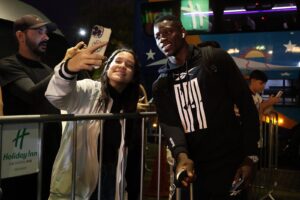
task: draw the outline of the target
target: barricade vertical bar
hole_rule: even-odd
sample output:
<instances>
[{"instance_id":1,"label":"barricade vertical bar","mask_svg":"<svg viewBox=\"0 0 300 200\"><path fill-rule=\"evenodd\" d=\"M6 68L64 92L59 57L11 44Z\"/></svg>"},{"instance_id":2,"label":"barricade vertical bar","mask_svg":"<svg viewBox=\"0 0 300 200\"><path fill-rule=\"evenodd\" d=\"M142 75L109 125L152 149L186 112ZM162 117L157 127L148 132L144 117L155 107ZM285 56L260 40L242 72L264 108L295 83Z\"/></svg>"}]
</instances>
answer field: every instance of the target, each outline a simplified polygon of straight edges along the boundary
<instances>
[{"instance_id":1,"label":"barricade vertical bar","mask_svg":"<svg viewBox=\"0 0 300 200\"><path fill-rule=\"evenodd\" d=\"M192 197L194 197L193 192L193 183L190 183L189 187L189 191L190 195L189 193L189 199L191 200L195 199ZM182 192L181 188L176 188L176 200L181 200L181 190Z\"/></svg>"},{"instance_id":2,"label":"barricade vertical bar","mask_svg":"<svg viewBox=\"0 0 300 200\"><path fill-rule=\"evenodd\" d=\"M76 154L77 150L77 121L72 122L74 123L73 130L72 139L73 143L72 158L72 182L71 195L71 199L74 200L75 200L75 196L76 182L76 173L77 153Z\"/></svg>"},{"instance_id":3,"label":"barricade vertical bar","mask_svg":"<svg viewBox=\"0 0 300 200\"><path fill-rule=\"evenodd\" d=\"M97 199L100 200L101 198L101 187L102 175L101 177L102 171L102 162L103 146L103 120L100 120L100 127L99 144L97 145L101 145L99 147L99 164L98 181L98 190Z\"/></svg>"},{"instance_id":4,"label":"barricade vertical bar","mask_svg":"<svg viewBox=\"0 0 300 200\"><path fill-rule=\"evenodd\" d=\"M265 165L265 159L264 159L266 143L265 134L264 129L265 131L265 123L263 123L263 122L265 118L263 115L261 118L260 116L260 128L259 126L260 134L260 141L259 156L260 162L259 160L259 165L258 169L261 171L262 171ZM261 177L257 178L258 182L257 183L257 187L259 188L263 188L263 177Z\"/></svg>"},{"instance_id":5,"label":"barricade vertical bar","mask_svg":"<svg viewBox=\"0 0 300 200\"><path fill-rule=\"evenodd\" d=\"M176 192L176 187L174 183L174 173L173 169L174 163L173 164L168 161L169 165L170 177L169 181L170 181L169 189L169 193L168 197L169 195L169 200L170 200L174 197L173 196Z\"/></svg>"},{"instance_id":6,"label":"barricade vertical bar","mask_svg":"<svg viewBox=\"0 0 300 200\"><path fill-rule=\"evenodd\" d=\"M274 150L273 148L274 153L273 164L274 164L273 173L273 177L274 177L273 181L273 185L275 188L278 184L277 179L277 175L278 171L277 173L278 161L278 147L279 149L278 142L278 122L279 124L278 119L279 121L278 116L278 114L276 113L274 113L274 119L275 117L274 122L275 122L274 125ZM271 195L272 197L272 194Z\"/></svg>"},{"instance_id":7,"label":"barricade vertical bar","mask_svg":"<svg viewBox=\"0 0 300 200\"><path fill-rule=\"evenodd\" d=\"M190 183L190 200L193 200L193 183Z\"/></svg>"},{"instance_id":8,"label":"barricade vertical bar","mask_svg":"<svg viewBox=\"0 0 300 200\"><path fill-rule=\"evenodd\" d=\"M39 153L40 151L38 161L39 168L39 172L37 178L37 200L41 200L42 198L42 186L43 188L42 181L42 177L43 169L42 171L43 161L43 154L42 147L44 142L43 141L43 123L39 123L38 128L39 129L38 131L39 145L38 143Z\"/></svg>"},{"instance_id":9,"label":"barricade vertical bar","mask_svg":"<svg viewBox=\"0 0 300 200\"><path fill-rule=\"evenodd\" d=\"M272 158L271 175L270 173L271 181L271 185L270 190L268 194L268 198L275 199L272 195L274 187L278 186L277 185L277 181L276 174L277 167L276 160L277 160L276 156L276 138L277 132L276 134L277 129L276 126L277 128L278 119L276 113L271 113L272 119L272 144Z\"/></svg>"},{"instance_id":10,"label":"barricade vertical bar","mask_svg":"<svg viewBox=\"0 0 300 200\"><path fill-rule=\"evenodd\" d=\"M124 200L125 184L124 185L125 173L125 168L127 161L127 153L126 148L124 143L123 151L124 155L123 153L124 158L123 156L124 161L123 161L121 166L122 168L121 173L122 171L121 176L122 176L121 181L121 190L120 199L123 200ZM122 132L126 134L126 119L122 119L122 124L123 124L122 128ZM125 134L124 136L124 141L125 139Z\"/></svg>"},{"instance_id":11,"label":"barricade vertical bar","mask_svg":"<svg viewBox=\"0 0 300 200\"><path fill-rule=\"evenodd\" d=\"M181 200L181 188L176 188L176 200Z\"/></svg>"},{"instance_id":12,"label":"barricade vertical bar","mask_svg":"<svg viewBox=\"0 0 300 200\"><path fill-rule=\"evenodd\" d=\"M277 176L278 156L278 117L277 113L271 113L269 114L264 116L264 122L265 120L264 127L264 142L263 149L265 149L263 154L263 158L261 158L267 161L263 163L262 168L260 168L261 173L262 183L261 188L265 188L268 189L267 193L263 196L259 198L260 200L269 199L275 199L272 195L274 187L278 186L277 185L276 174Z\"/></svg>"},{"instance_id":13,"label":"barricade vertical bar","mask_svg":"<svg viewBox=\"0 0 300 200\"><path fill-rule=\"evenodd\" d=\"M263 147L264 151L263 164L263 168L266 168L267 166L267 149L268 145L267 144L267 127L269 126L266 121L267 121L267 117L265 116L264 115L265 120L264 127L264 134L263 132L264 138L264 149Z\"/></svg>"},{"instance_id":14,"label":"barricade vertical bar","mask_svg":"<svg viewBox=\"0 0 300 200\"><path fill-rule=\"evenodd\" d=\"M259 128L260 134L259 145L260 143L259 148L259 159L260 157L259 168L261 169L263 165L263 153L265 138L264 140L263 129L263 124L261 120L260 119L260 124Z\"/></svg>"},{"instance_id":15,"label":"barricade vertical bar","mask_svg":"<svg viewBox=\"0 0 300 200\"><path fill-rule=\"evenodd\" d=\"M158 149L158 172L157 183L158 181L157 186L157 200L159 200L160 196L160 185L161 169L161 140L162 138L161 127L159 127L159 138L158 142L159 140Z\"/></svg>"},{"instance_id":16,"label":"barricade vertical bar","mask_svg":"<svg viewBox=\"0 0 300 200\"><path fill-rule=\"evenodd\" d=\"M141 160L140 167L141 165L140 176L140 198L138 199L142 200L143 198L143 182L144 166L144 148L145 142L144 144L145 140L145 117L142 118L141 136Z\"/></svg>"},{"instance_id":17,"label":"barricade vertical bar","mask_svg":"<svg viewBox=\"0 0 300 200\"><path fill-rule=\"evenodd\" d=\"M269 141L268 156L269 154L268 161L268 165L271 169L273 166L273 155L274 157L273 153L274 135L274 130L273 132L274 124L273 126L274 122L274 119L272 115L270 115L269 118L270 118L269 127Z\"/></svg>"},{"instance_id":18,"label":"barricade vertical bar","mask_svg":"<svg viewBox=\"0 0 300 200\"><path fill-rule=\"evenodd\" d=\"M275 146L274 153L274 175L275 177L274 184L275 188L278 184L278 170L277 172L278 168L278 153L279 145L278 126L279 122L278 113L275 113L276 122L275 129L274 138L275 136L274 141L275 139L274 143L275 141L274 148Z\"/></svg>"},{"instance_id":19,"label":"barricade vertical bar","mask_svg":"<svg viewBox=\"0 0 300 200\"><path fill-rule=\"evenodd\" d=\"M278 115L278 113L275 113L276 124L275 127L275 132L274 136L275 138L275 142L274 146L275 144L274 157L275 155L274 162L274 166L276 170L278 166L278 153L279 143L278 128L279 121L277 120L279 120Z\"/></svg>"},{"instance_id":20,"label":"barricade vertical bar","mask_svg":"<svg viewBox=\"0 0 300 200\"><path fill-rule=\"evenodd\" d=\"M2 184L2 138L3 128L3 124L0 124L0 158L1 156L0 163L0 200L2 199L3 192L2 190L2 186L1 188Z\"/></svg>"}]
</instances>

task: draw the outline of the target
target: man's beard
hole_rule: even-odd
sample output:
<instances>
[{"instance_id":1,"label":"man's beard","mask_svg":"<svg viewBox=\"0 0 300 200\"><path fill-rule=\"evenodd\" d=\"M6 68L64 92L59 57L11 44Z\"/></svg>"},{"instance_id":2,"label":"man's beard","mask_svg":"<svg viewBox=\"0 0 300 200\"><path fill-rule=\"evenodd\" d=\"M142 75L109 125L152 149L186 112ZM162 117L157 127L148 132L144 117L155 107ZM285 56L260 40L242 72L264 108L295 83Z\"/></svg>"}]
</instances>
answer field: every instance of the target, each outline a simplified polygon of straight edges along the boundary
<instances>
[{"instance_id":1,"label":"man's beard","mask_svg":"<svg viewBox=\"0 0 300 200\"><path fill-rule=\"evenodd\" d=\"M36 55L40 57L45 55L46 51L41 51L39 48L39 46L43 44L44 43L48 44L46 43L48 42L44 41L41 42L37 45L31 41L27 36L26 38L26 44L31 51Z\"/></svg>"}]
</instances>

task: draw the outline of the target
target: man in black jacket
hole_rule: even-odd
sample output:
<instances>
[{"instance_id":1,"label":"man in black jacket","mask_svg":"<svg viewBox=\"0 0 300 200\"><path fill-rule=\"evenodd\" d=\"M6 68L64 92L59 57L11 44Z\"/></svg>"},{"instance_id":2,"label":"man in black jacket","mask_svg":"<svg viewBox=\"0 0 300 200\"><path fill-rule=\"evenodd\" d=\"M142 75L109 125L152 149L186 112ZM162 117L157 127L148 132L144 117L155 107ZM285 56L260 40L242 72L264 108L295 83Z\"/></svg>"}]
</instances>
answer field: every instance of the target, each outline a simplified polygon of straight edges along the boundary
<instances>
[{"instance_id":1,"label":"man in black jacket","mask_svg":"<svg viewBox=\"0 0 300 200\"><path fill-rule=\"evenodd\" d=\"M168 58L167 64L159 70L160 75L153 85L153 95L156 105L161 128L168 141L168 145L176 161L176 174L186 170L187 176L180 182L184 186L188 186L190 182L193 182L194 199L208 200L222 200L230 198L230 188L240 180L244 180L243 185L246 189L250 184L253 177L253 166L258 161L257 152L257 144L259 133L259 118L246 82L232 58L224 50L217 48L199 48L188 45L185 39L186 33L181 23L175 16L159 16L154 23L154 36L158 47ZM234 103L239 107L241 116L239 121L234 112Z\"/></svg>"},{"instance_id":2,"label":"man in black jacket","mask_svg":"<svg viewBox=\"0 0 300 200\"><path fill-rule=\"evenodd\" d=\"M18 44L18 52L11 56L1 59L0 64L0 84L2 88L4 107L4 115L23 115L46 114L60 114L60 111L50 104L44 95L49 81L52 76L53 69L45 64L41 60L46 51L49 38L47 33L56 29L55 25L45 21L39 17L34 15L25 15L14 22L14 31ZM43 139L42 150L43 156L42 160L43 164L42 171L42 200L47 199L49 195L51 172L52 166L59 147L61 135L61 123L44 123L43 132ZM3 179L1 185L3 192L3 200L24 199L29 199L34 200L37 196L37 174L9 178Z\"/></svg>"}]
</instances>

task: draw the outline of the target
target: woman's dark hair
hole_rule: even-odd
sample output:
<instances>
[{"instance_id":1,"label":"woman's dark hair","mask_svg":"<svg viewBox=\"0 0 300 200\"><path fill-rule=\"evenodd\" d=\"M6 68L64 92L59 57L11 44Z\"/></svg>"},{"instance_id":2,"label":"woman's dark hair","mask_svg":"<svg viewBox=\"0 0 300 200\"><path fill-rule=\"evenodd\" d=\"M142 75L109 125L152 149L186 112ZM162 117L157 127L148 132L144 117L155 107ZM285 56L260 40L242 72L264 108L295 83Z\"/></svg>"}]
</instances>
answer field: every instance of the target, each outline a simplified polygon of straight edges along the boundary
<instances>
[{"instance_id":1,"label":"woman's dark hair","mask_svg":"<svg viewBox=\"0 0 300 200\"><path fill-rule=\"evenodd\" d=\"M108 85L108 81L107 70L109 69L110 65L116 56L117 55L122 52L127 52L133 55L134 59L134 71L133 80L129 83L128 84L124 91L122 92L126 94L125 96L124 94L124 105L124 112L135 112L136 110L138 100L139 96L140 71L140 66L137 57L135 53L132 49L126 48L121 48L114 51L104 64L104 69L100 78L100 81L102 85L101 89L102 95L100 101L104 101L105 105L106 106L107 106L109 98Z\"/></svg>"}]
</instances>

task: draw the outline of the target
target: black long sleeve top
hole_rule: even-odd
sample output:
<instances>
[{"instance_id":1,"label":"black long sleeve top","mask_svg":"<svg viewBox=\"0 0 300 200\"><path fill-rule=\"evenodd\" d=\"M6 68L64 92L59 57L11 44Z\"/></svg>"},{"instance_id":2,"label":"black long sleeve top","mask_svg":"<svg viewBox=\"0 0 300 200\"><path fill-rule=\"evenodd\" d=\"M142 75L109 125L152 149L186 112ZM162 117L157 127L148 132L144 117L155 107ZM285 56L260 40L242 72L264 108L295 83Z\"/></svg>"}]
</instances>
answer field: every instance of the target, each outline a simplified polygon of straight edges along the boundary
<instances>
[{"instance_id":1,"label":"black long sleeve top","mask_svg":"<svg viewBox=\"0 0 300 200\"><path fill-rule=\"evenodd\" d=\"M212 49L212 66L205 66L202 55L202 50L195 47L190 47L190 56L184 66L174 66L169 62L159 70L160 75L153 85L153 94L158 114L160 125L164 134L168 140L168 144L175 158L182 152L188 153L192 160L202 162L207 162L228 156L242 159L244 156L257 155L257 144L259 133L259 120L257 112L253 102L249 88L241 73L233 60L228 53L220 49ZM234 103L238 106L241 116L239 121L234 113Z\"/></svg>"},{"instance_id":2,"label":"black long sleeve top","mask_svg":"<svg viewBox=\"0 0 300 200\"><path fill-rule=\"evenodd\" d=\"M4 111L4 115L12 115L35 114L58 114L61 112L50 104L44 95L48 84L52 75L53 71L51 68L44 64L33 60L28 59L18 54L1 59L0 64L0 84L3 90Z\"/></svg>"}]
</instances>

